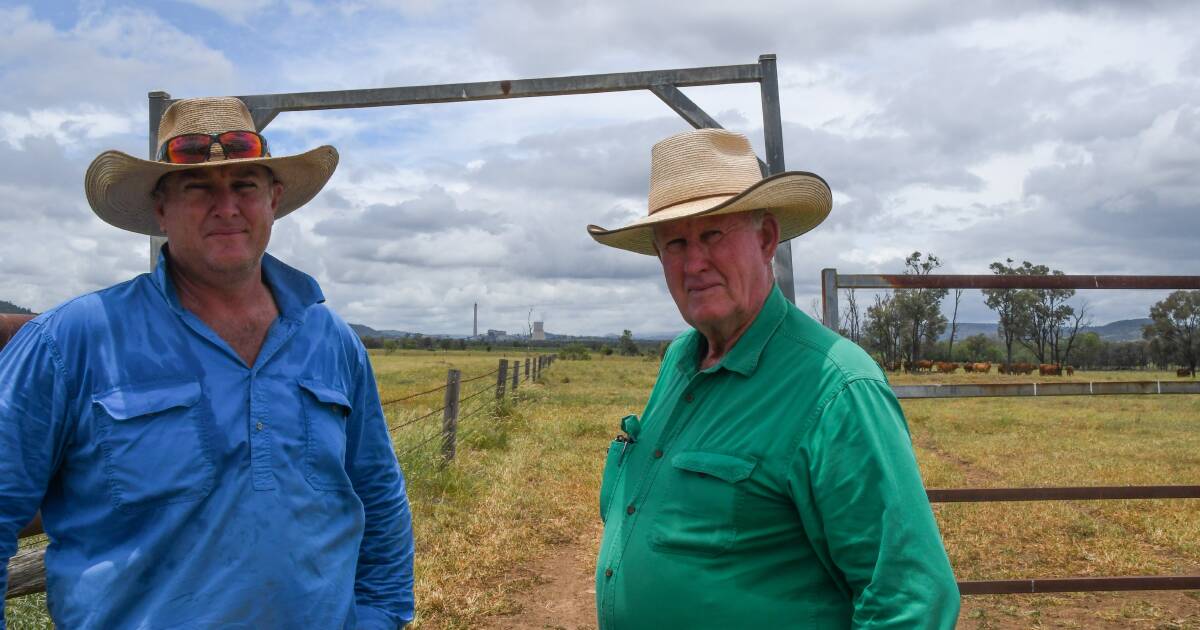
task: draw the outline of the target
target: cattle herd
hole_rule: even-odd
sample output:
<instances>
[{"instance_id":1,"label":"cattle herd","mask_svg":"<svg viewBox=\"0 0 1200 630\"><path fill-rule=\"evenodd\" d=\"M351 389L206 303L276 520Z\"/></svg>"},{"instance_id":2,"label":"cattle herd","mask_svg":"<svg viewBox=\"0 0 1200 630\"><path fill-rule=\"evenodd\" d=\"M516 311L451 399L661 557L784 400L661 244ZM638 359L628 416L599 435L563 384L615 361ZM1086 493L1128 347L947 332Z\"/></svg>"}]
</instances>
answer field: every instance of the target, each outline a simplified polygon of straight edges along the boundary
<instances>
[{"instance_id":1,"label":"cattle herd","mask_svg":"<svg viewBox=\"0 0 1200 630\"><path fill-rule=\"evenodd\" d=\"M906 361L902 364L896 363L880 366L892 371L897 371L903 368L907 373L939 373L946 374L953 373L960 369L967 373L990 373L993 367L992 362L953 362L926 360L920 360L913 362ZM1036 372L1042 376L1071 376L1075 373L1073 366L1057 364L1039 364L1019 362L1010 364L995 364L996 370L999 374L1020 375L1028 375ZM1188 368L1181 368L1176 370L1177 377L1196 377L1195 370Z\"/></svg>"},{"instance_id":2,"label":"cattle herd","mask_svg":"<svg viewBox=\"0 0 1200 630\"><path fill-rule=\"evenodd\" d=\"M914 373L930 373L934 372L947 374L956 372L960 368L967 373L990 373L993 367L992 362L952 362L925 360L919 360L915 362L906 362L902 365L906 371ZM997 372L1001 374L1024 375L1031 374L1035 371L1044 376L1069 376L1074 374L1074 367L1054 364L1011 363L1013 364L996 364Z\"/></svg>"}]
</instances>

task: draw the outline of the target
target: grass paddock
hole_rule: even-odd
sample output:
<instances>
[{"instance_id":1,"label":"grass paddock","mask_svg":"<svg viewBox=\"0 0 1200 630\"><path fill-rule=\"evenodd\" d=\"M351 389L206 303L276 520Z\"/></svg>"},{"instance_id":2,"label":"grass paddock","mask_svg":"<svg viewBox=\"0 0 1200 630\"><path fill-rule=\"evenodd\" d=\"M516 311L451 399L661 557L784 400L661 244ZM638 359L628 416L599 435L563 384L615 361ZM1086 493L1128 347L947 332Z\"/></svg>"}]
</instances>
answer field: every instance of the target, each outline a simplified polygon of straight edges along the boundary
<instances>
[{"instance_id":1,"label":"grass paddock","mask_svg":"<svg viewBox=\"0 0 1200 630\"><path fill-rule=\"evenodd\" d=\"M463 397L482 391L463 405L463 412L480 411L462 423L457 459L451 466L439 466L437 438L412 451L440 429L440 413L395 431L394 442L409 484L417 546L417 628L474 628L492 615L516 612L514 598L540 579L526 567L553 547L571 543L594 552L598 544L597 491L606 448L623 414L641 411L659 366L654 359L597 356L591 361L557 361L537 384L522 382L513 401L492 409L475 406L494 398L495 375L463 384ZM927 487L981 487L1200 483L1200 396L1100 396L1021 399L910 400L903 403ZM958 579L987 579L1113 575L1200 574L1200 503L1195 500L944 503L933 506ZM965 597L959 626L965 628L1200 628L1200 595L1194 592L1159 592ZM494 370L500 357L525 359L516 353L398 351L371 355L383 401L442 385L448 368L459 368L465 380ZM1174 374L1146 372L1078 372L1072 377L888 374L894 384L1114 380L1176 380ZM47 628L43 599L33 596L8 603L9 628ZM394 425L416 419L442 406L441 391L386 406L388 421Z\"/></svg>"}]
</instances>

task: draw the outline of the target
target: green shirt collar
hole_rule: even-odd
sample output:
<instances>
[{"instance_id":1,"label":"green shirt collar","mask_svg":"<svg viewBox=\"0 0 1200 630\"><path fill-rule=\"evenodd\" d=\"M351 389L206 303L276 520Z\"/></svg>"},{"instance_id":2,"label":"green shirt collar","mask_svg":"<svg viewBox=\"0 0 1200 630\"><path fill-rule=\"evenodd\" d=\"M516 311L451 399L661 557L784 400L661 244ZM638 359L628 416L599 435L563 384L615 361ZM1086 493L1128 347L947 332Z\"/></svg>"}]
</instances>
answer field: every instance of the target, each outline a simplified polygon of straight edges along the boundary
<instances>
[{"instance_id":1,"label":"green shirt collar","mask_svg":"<svg viewBox=\"0 0 1200 630\"><path fill-rule=\"evenodd\" d=\"M757 367L761 353L787 312L788 302L776 284L771 290L753 322L719 363L705 371L712 372L723 368L750 377ZM693 328L688 333L684 351L681 355L676 367L685 374L697 373L700 360L700 350L704 337Z\"/></svg>"}]
</instances>

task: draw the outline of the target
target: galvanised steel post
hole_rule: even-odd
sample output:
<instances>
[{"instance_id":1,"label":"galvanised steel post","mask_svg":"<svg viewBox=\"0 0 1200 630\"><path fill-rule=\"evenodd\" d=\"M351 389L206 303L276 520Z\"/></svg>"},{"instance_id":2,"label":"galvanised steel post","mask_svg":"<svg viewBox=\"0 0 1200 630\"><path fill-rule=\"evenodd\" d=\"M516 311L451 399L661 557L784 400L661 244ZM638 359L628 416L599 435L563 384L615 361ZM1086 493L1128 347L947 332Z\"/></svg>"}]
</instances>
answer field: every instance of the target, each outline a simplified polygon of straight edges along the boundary
<instances>
[{"instance_id":1,"label":"galvanised steel post","mask_svg":"<svg viewBox=\"0 0 1200 630\"><path fill-rule=\"evenodd\" d=\"M763 124L768 175L778 174L785 170L784 154L776 61L776 54L764 54L759 57L761 72L760 88L763 114ZM782 242L777 248L773 263L775 278L784 296L792 303L796 303L790 242Z\"/></svg>"},{"instance_id":2,"label":"galvanised steel post","mask_svg":"<svg viewBox=\"0 0 1200 630\"><path fill-rule=\"evenodd\" d=\"M149 124L148 137L149 144L148 159L153 160L157 159L158 143L158 129L161 118L170 101L170 94L164 91L153 91L148 93L149 109L148 120ZM152 273L157 265L159 250L168 240L164 237L151 236L150 241L150 269Z\"/></svg>"}]
</instances>

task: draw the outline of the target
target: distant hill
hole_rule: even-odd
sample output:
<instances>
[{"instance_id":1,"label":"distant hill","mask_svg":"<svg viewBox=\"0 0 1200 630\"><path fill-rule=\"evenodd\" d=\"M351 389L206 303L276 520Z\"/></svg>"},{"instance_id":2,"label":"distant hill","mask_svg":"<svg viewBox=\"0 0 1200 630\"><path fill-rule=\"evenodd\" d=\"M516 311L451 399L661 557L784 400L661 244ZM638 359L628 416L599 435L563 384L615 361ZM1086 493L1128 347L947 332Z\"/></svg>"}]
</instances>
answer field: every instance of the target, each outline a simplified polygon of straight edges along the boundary
<instances>
[{"instance_id":1,"label":"distant hill","mask_svg":"<svg viewBox=\"0 0 1200 630\"><path fill-rule=\"evenodd\" d=\"M355 333L361 338L367 337L384 338L402 338L412 336L412 333L402 331L390 330L377 330L364 325L351 323L350 326Z\"/></svg>"},{"instance_id":2,"label":"distant hill","mask_svg":"<svg viewBox=\"0 0 1200 630\"><path fill-rule=\"evenodd\" d=\"M1081 328L1080 333L1093 332L1099 335L1102 340L1111 342L1134 341L1142 339L1142 328L1153 321L1148 318L1139 318L1111 322L1100 326L1086 326ZM997 337L997 323L977 323L959 322L957 326L956 341L973 335L982 334L991 337ZM949 324L941 336L940 340L948 340L950 333Z\"/></svg>"},{"instance_id":3,"label":"distant hill","mask_svg":"<svg viewBox=\"0 0 1200 630\"><path fill-rule=\"evenodd\" d=\"M0 314L35 314L30 310L0 299Z\"/></svg>"}]
</instances>

